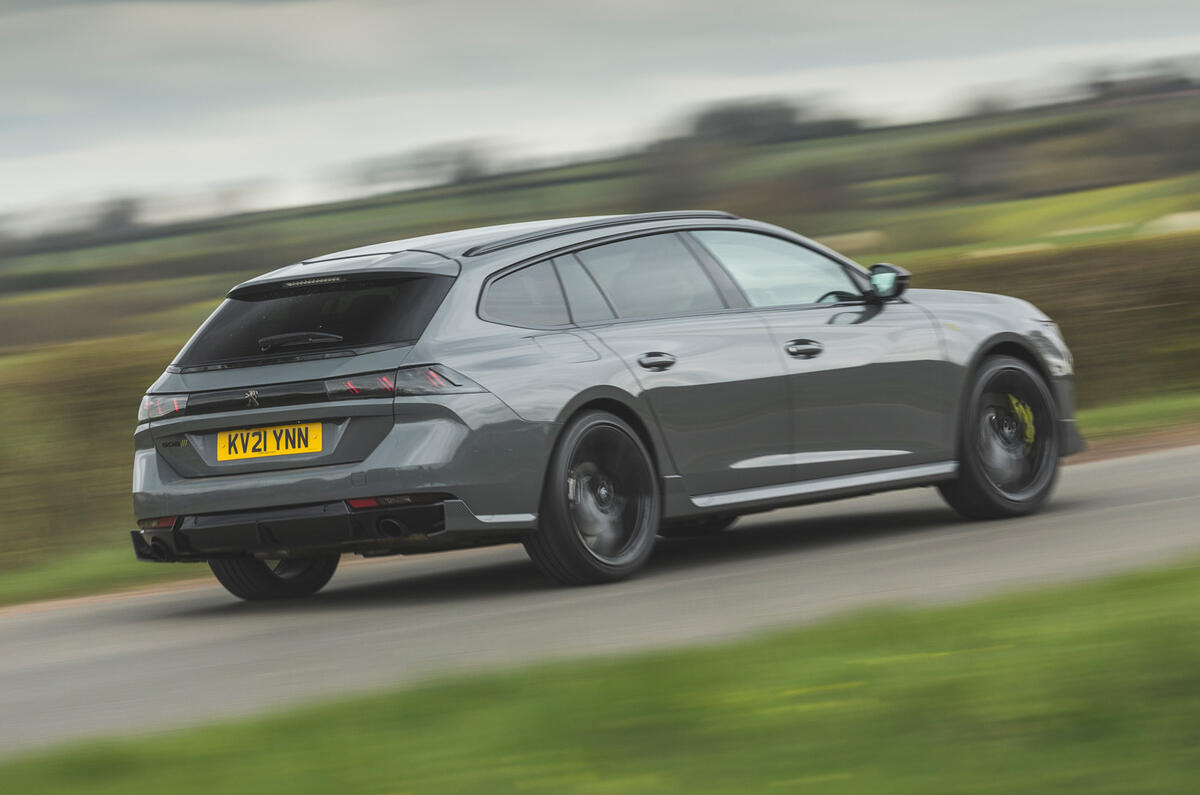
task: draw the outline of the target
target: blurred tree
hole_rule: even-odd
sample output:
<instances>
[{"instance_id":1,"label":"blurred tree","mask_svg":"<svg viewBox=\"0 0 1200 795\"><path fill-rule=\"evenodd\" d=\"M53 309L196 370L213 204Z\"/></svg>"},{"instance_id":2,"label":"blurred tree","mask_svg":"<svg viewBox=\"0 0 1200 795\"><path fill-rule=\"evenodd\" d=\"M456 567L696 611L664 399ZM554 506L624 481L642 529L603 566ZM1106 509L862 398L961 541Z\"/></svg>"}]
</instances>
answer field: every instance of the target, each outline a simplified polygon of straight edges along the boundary
<instances>
[{"instance_id":1,"label":"blurred tree","mask_svg":"<svg viewBox=\"0 0 1200 795\"><path fill-rule=\"evenodd\" d=\"M116 233L130 230L136 227L143 208L141 200L131 197L116 197L103 202L97 207L95 219L93 226L94 230L103 233Z\"/></svg>"},{"instance_id":2,"label":"blurred tree","mask_svg":"<svg viewBox=\"0 0 1200 795\"><path fill-rule=\"evenodd\" d=\"M442 184L460 184L477 180L494 172L495 168L493 147L482 141L461 141L434 145L395 155L369 159L361 162L357 168L359 184L375 187L383 185L414 186Z\"/></svg>"},{"instance_id":3,"label":"blurred tree","mask_svg":"<svg viewBox=\"0 0 1200 795\"><path fill-rule=\"evenodd\" d=\"M795 137L798 129L798 110L781 99L764 99L729 102L709 106L696 114L691 125L692 136L697 139L721 144L747 145L785 141Z\"/></svg>"},{"instance_id":4,"label":"blurred tree","mask_svg":"<svg viewBox=\"0 0 1200 795\"><path fill-rule=\"evenodd\" d=\"M696 208L705 205L706 186L709 182L713 165L723 159L723 148L686 138L676 138L657 142L648 149L644 156L643 176L636 184L635 206L640 211L649 211Z\"/></svg>"},{"instance_id":5,"label":"blurred tree","mask_svg":"<svg viewBox=\"0 0 1200 795\"><path fill-rule=\"evenodd\" d=\"M860 129L860 121L850 118L825 116L811 109L776 98L729 101L708 106L700 110L691 120L690 136L699 141L723 145L744 146L849 134Z\"/></svg>"}]
</instances>

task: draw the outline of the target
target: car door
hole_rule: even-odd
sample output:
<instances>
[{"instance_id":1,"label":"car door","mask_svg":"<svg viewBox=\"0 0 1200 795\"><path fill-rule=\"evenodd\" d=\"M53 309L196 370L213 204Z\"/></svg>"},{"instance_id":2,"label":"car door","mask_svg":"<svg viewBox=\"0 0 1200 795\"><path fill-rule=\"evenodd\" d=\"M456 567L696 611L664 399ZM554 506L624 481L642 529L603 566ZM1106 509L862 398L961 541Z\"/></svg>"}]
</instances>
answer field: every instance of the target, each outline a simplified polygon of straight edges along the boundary
<instances>
[{"instance_id":1,"label":"car door","mask_svg":"<svg viewBox=\"0 0 1200 795\"><path fill-rule=\"evenodd\" d=\"M555 259L577 323L585 327L626 363L633 373L659 425L673 461L690 495L785 483L793 477L790 465L780 460L769 466L751 466L747 462L788 453L791 435L790 399L782 363L763 320L746 307L731 307L732 286L724 274L715 274L702 264L678 233L660 233L593 246ZM579 317L581 304L587 314Z\"/></svg>"},{"instance_id":2,"label":"car door","mask_svg":"<svg viewBox=\"0 0 1200 795\"><path fill-rule=\"evenodd\" d=\"M793 437L791 455L797 481L925 464L954 458L953 390L940 363L942 351L937 329L925 310L901 300L879 303L865 300L861 287L843 264L815 249L768 234L734 230L700 230L689 234L726 270L767 325L775 348L784 355L793 407Z\"/></svg>"}]
</instances>

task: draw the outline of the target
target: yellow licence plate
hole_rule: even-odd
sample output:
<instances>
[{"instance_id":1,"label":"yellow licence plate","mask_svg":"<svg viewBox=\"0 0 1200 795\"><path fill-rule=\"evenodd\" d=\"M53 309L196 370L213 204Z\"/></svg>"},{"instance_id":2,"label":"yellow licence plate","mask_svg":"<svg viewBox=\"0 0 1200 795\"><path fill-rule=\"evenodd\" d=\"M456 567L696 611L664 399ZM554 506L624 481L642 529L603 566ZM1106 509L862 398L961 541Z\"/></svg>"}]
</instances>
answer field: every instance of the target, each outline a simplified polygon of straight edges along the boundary
<instances>
[{"instance_id":1,"label":"yellow licence plate","mask_svg":"<svg viewBox=\"0 0 1200 795\"><path fill-rule=\"evenodd\" d=\"M318 422L279 426L221 431L217 435L217 460L221 461L318 452L322 451L322 424Z\"/></svg>"}]
</instances>

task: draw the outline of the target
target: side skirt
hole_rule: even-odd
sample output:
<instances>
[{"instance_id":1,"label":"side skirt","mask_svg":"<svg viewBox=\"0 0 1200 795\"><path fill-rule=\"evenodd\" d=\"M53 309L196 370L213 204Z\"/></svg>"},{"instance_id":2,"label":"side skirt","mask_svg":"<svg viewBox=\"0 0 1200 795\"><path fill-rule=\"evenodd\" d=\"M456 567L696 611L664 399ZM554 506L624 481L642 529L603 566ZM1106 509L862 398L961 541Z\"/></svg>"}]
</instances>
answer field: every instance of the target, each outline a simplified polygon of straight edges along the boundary
<instances>
[{"instance_id":1,"label":"side skirt","mask_svg":"<svg viewBox=\"0 0 1200 795\"><path fill-rule=\"evenodd\" d=\"M771 486L693 496L688 498L694 507L704 509L771 503L787 504L791 502L816 501L823 499L931 483L952 478L957 474L959 464L956 460L818 479Z\"/></svg>"}]
</instances>

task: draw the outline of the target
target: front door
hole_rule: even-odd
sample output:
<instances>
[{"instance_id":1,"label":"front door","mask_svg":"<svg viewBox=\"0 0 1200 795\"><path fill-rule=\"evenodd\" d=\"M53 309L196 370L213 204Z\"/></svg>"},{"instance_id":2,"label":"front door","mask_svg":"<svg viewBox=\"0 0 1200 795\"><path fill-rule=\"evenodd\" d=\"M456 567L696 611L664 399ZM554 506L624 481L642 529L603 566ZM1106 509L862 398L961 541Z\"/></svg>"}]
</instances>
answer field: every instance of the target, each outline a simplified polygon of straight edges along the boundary
<instances>
[{"instance_id":1,"label":"front door","mask_svg":"<svg viewBox=\"0 0 1200 795\"><path fill-rule=\"evenodd\" d=\"M774 348L783 356L793 405L793 436L790 457L797 481L920 465L951 458L954 445L951 423L953 391L940 364L941 343L931 318L922 309L902 301L868 302L845 266L816 250L775 236L741 231L711 230L691 234L727 271L768 326Z\"/></svg>"},{"instance_id":2,"label":"front door","mask_svg":"<svg viewBox=\"0 0 1200 795\"><path fill-rule=\"evenodd\" d=\"M658 422L677 472L683 476L687 493L694 495L790 482L794 473L786 457L791 447L791 399L783 365L762 318L748 308L732 308L706 268L676 233L644 236L596 246L555 260L566 284L581 276L594 280L610 306L612 321L587 326L603 344L620 357L634 374Z\"/></svg>"}]
</instances>

